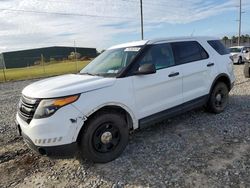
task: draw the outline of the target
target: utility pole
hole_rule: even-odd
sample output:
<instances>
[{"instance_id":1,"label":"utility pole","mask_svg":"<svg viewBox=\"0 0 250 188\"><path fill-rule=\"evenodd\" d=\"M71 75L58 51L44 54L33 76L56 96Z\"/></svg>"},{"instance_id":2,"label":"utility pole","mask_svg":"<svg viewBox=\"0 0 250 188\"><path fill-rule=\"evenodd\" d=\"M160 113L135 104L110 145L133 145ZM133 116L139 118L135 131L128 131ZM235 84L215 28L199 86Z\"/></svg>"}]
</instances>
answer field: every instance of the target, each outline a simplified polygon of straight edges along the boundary
<instances>
[{"instance_id":1,"label":"utility pole","mask_svg":"<svg viewBox=\"0 0 250 188\"><path fill-rule=\"evenodd\" d=\"M41 56L41 63L43 68L43 72L45 76L45 70L44 57L42 53Z\"/></svg>"},{"instance_id":2,"label":"utility pole","mask_svg":"<svg viewBox=\"0 0 250 188\"><path fill-rule=\"evenodd\" d=\"M241 0L240 0L239 13L239 27L238 40L238 46L240 46L241 30L241 18L242 12L241 8L242 8Z\"/></svg>"},{"instance_id":3,"label":"utility pole","mask_svg":"<svg viewBox=\"0 0 250 188\"><path fill-rule=\"evenodd\" d=\"M7 79L6 78L5 69L6 69L5 65L4 56L3 54L0 54L0 65L2 68L2 70L4 78L5 83Z\"/></svg>"},{"instance_id":4,"label":"utility pole","mask_svg":"<svg viewBox=\"0 0 250 188\"><path fill-rule=\"evenodd\" d=\"M4 76L4 80L6 83L6 79L5 68L2 68L2 71Z\"/></svg>"},{"instance_id":5,"label":"utility pole","mask_svg":"<svg viewBox=\"0 0 250 188\"><path fill-rule=\"evenodd\" d=\"M141 38L143 41L144 37L143 24L143 11L142 0L140 0L140 4L141 18Z\"/></svg>"},{"instance_id":6,"label":"utility pole","mask_svg":"<svg viewBox=\"0 0 250 188\"><path fill-rule=\"evenodd\" d=\"M78 71L78 66L77 59L76 54L77 56L76 52L77 54L76 49L76 43L74 39L74 48L75 56L76 70L76 74Z\"/></svg>"}]
</instances>

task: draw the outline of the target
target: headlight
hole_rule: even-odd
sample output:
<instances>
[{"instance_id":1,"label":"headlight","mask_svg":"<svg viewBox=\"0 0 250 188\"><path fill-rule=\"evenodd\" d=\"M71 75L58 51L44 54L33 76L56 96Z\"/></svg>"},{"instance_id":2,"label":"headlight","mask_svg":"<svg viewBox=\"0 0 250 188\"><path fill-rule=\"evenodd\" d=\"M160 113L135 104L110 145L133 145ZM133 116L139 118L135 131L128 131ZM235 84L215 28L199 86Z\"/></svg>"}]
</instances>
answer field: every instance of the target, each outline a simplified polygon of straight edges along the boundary
<instances>
[{"instance_id":1,"label":"headlight","mask_svg":"<svg viewBox=\"0 0 250 188\"><path fill-rule=\"evenodd\" d=\"M63 98L47 99L41 100L41 101L38 106L35 113L34 118L37 119L44 118L48 117L52 115L60 108L71 103L75 102L79 97L79 95L73 95L75 96L61 97Z\"/></svg>"}]
</instances>

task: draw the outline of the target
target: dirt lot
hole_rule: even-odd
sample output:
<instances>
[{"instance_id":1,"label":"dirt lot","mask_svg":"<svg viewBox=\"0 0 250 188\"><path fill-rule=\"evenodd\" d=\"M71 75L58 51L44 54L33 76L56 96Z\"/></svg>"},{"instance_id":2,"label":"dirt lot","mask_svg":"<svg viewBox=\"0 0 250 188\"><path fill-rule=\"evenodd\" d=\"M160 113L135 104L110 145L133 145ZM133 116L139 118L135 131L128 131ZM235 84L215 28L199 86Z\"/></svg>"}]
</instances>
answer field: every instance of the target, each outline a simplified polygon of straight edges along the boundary
<instances>
[{"instance_id":1,"label":"dirt lot","mask_svg":"<svg viewBox=\"0 0 250 188\"><path fill-rule=\"evenodd\" d=\"M243 78L243 65L235 66L236 82L235 86L230 93L230 104L224 113L217 115L207 113L202 109L198 109L184 114L178 117L157 124L147 129L137 131L130 136L130 141L128 146L122 155L114 161L106 164L94 164L76 157L67 159L52 159L38 155L27 148L23 141L16 134L14 123L16 108L22 88L36 80L23 81L0 84L0 172L1 176L0 187L104 187L221 187L250 187L250 79Z\"/></svg>"}]
</instances>

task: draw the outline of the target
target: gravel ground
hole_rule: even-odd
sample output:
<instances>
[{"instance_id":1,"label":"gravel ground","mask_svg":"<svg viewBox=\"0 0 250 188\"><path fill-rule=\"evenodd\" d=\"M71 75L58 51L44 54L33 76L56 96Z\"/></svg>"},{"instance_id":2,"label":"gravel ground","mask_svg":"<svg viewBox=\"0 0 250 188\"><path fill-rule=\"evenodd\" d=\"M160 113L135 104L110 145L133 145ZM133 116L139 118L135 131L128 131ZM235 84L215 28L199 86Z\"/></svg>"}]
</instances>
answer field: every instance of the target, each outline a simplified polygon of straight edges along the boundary
<instances>
[{"instance_id":1,"label":"gravel ground","mask_svg":"<svg viewBox=\"0 0 250 188\"><path fill-rule=\"evenodd\" d=\"M235 86L230 93L230 103L225 112L217 115L207 113L202 109L198 109L184 114L175 118L157 124L149 128L135 132L130 137L129 145L120 157L114 161L106 164L94 164L76 157L67 159L53 159L41 156L28 149L22 140L16 134L14 123L16 108L22 88L36 80L32 80L4 83L0 84L0 146L0 172L1 176L0 187L104 187L250 187L250 79L243 78L243 66L235 66L236 81Z\"/></svg>"}]
</instances>

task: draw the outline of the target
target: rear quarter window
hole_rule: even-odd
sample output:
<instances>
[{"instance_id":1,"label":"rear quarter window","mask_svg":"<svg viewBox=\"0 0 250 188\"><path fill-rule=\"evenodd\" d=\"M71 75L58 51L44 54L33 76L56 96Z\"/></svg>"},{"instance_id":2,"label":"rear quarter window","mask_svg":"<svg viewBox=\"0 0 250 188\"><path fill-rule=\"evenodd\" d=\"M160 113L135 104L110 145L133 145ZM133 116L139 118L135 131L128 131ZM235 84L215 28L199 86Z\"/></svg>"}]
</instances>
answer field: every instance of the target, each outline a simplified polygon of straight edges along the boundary
<instances>
[{"instance_id":1,"label":"rear quarter window","mask_svg":"<svg viewBox=\"0 0 250 188\"><path fill-rule=\"evenodd\" d=\"M218 40L211 40L207 41L208 43L215 51L221 55L229 54L229 50Z\"/></svg>"}]
</instances>

